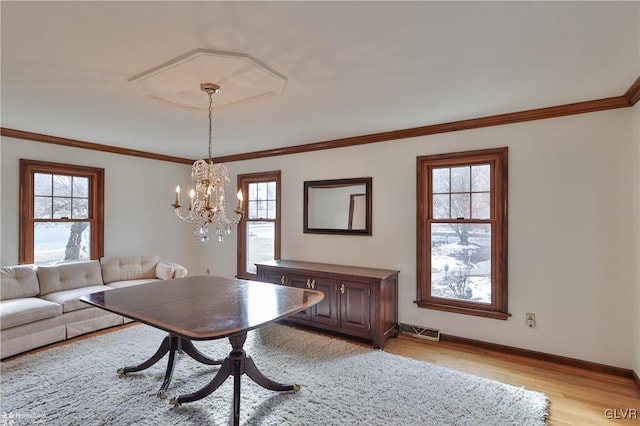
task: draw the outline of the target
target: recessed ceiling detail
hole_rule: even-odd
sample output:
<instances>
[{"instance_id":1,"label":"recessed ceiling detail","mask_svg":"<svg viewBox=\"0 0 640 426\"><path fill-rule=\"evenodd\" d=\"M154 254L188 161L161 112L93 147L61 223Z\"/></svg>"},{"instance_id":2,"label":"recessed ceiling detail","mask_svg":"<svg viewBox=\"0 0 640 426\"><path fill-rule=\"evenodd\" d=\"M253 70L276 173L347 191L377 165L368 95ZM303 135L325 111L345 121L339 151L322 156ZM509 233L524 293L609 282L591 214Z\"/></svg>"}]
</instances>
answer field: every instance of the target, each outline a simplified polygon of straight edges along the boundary
<instances>
[{"instance_id":1,"label":"recessed ceiling detail","mask_svg":"<svg viewBox=\"0 0 640 426\"><path fill-rule=\"evenodd\" d=\"M213 100L213 109L217 110L251 102L267 96L280 94L285 90L286 78L249 55L238 53L204 49L196 49L132 77L128 80L132 87L144 95L184 108L207 109L208 105L203 99L200 84L204 82L212 82L221 86L221 90Z\"/></svg>"}]
</instances>

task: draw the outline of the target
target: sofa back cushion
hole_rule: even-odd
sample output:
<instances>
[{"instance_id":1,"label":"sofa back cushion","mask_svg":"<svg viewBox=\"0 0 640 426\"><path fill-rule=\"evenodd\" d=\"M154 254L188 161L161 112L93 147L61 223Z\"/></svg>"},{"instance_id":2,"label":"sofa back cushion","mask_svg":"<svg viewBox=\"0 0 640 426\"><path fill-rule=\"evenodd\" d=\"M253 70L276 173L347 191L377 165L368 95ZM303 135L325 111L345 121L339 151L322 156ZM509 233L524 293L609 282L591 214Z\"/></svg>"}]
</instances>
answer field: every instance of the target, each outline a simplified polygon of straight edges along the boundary
<instances>
[{"instance_id":1,"label":"sofa back cushion","mask_svg":"<svg viewBox=\"0 0 640 426\"><path fill-rule=\"evenodd\" d=\"M158 263L158 255L151 256L139 256L117 257L104 257L100 260L102 268L102 276L105 284L116 281L144 279L152 279L156 278L155 273L156 264Z\"/></svg>"},{"instance_id":2,"label":"sofa back cushion","mask_svg":"<svg viewBox=\"0 0 640 426\"><path fill-rule=\"evenodd\" d=\"M0 300L7 300L20 298L33 297L38 295L40 291L35 265L16 265L18 266L0 267Z\"/></svg>"},{"instance_id":3,"label":"sofa back cushion","mask_svg":"<svg viewBox=\"0 0 640 426\"><path fill-rule=\"evenodd\" d=\"M40 294L43 295L64 290L68 290L95 285L102 285L103 283L100 265L97 260L84 261L67 263L51 266L39 266L37 272L38 278L40 285Z\"/></svg>"}]
</instances>

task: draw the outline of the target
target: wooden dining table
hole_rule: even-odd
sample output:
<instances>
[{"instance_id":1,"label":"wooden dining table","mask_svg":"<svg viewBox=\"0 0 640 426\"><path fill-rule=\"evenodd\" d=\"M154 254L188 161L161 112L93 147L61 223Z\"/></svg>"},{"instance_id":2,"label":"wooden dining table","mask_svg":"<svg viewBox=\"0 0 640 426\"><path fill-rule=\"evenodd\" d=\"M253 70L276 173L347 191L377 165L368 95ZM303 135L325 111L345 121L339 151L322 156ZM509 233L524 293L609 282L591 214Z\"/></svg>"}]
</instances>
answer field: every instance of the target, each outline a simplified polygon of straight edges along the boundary
<instances>
[{"instance_id":1,"label":"wooden dining table","mask_svg":"<svg viewBox=\"0 0 640 426\"><path fill-rule=\"evenodd\" d=\"M169 353L164 379L157 396L164 399L171 381L176 359L176 353L181 352L204 364L221 366L209 383L193 393L171 398L170 403L174 406L204 398L221 386L230 375L234 378L233 416L235 425L239 425L241 377L244 373L262 387L276 391L297 391L301 386L294 384L282 384L267 377L259 371L251 357L246 354L243 347L249 331L279 320L319 303L325 295L318 291L260 282L211 276L207 275L153 282L89 294L81 297L81 301L166 331L167 335L151 358L135 366L122 367L117 373L123 375L149 368ZM213 340L228 337L232 348L231 352L222 360L210 358L195 347L191 341Z\"/></svg>"}]
</instances>

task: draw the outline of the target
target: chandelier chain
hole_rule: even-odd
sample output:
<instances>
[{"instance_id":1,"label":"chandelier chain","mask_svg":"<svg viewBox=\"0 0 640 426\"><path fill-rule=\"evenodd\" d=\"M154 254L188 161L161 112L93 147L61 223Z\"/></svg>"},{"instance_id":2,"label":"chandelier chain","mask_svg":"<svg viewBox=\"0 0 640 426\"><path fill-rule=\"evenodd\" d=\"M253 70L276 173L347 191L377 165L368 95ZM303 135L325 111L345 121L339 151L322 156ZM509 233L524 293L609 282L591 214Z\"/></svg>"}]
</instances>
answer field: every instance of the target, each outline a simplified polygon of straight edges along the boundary
<instances>
[{"instance_id":1,"label":"chandelier chain","mask_svg":"<svg viewBox=\"0 0 640 426\"><path fill-rule=\"evenodd\" d=\"M208 115L209 123L209 130L208 128L209 136L209 141L208 149L209 163L211 164L213 163L212 150L212 127L213 129L212 122L212 99L213 93L212 89L207 91L209 98L209 117Z\"/></svg>"}]
</instances>

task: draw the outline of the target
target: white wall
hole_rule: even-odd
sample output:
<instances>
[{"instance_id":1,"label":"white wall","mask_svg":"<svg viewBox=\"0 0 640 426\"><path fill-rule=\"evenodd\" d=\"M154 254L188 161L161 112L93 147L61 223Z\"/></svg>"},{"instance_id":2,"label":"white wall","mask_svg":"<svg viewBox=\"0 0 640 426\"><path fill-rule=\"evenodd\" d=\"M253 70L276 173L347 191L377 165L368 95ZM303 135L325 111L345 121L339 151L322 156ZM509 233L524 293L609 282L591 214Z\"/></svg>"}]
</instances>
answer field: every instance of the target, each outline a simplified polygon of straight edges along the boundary
<instances>
[{"instance_id":1,"label":"white wall","mask_svg":"<svg viewBox=\"0 0 640 426\"><path fill-rule=\"evenodd\" d=\"M19 162L21 158L105 168L105 256L152 254L159 254L161 259L178 262L192 269L197 269L194 253L196 249L189 226L177 220L170 205L174 200L176 183L188 187L191 166L160 161L9 138L2 138L0 147L1 155L1 173L0 201L2 246L0 264L12 265L18 262L18 212L19 190Z\"/></svg>"},{"instance_id":2,"label":"white wall","mask_svg":"<svg viewBox=\"0 0 640 426\"><path fill-rule=\"evenodd\" d=\"M635 344L632 334L638 321L637 306L637 270L638 257L633 252L634 238L631 233L638 218L632 214L632 183L629 179L637 165L629 152L632 138L632 109L616 110L331 150L229 163L233 183L235 174L275 170L282 170L282 258L396 269L400 270L399 315L401 322L438 328L444 333L632 369ZM416 294L416 157L421 155L509 146L509 309L514 317L504 321L417 308L413 302ZM339 236L303 234L302 211L304 180L373 176L373 236ZM209 268L217 275L232 276L236 273L236 242L233 234L223 243L206 246L199 252L202 269ZM531 330L525 326L525 312L536 312L537 326Z\"/></svg>"},{"instance_id":3,"label":"white wall","mask_svg":"<svg viewBox=\"0 0 640 426\"><path fill-rule=\"evenodd\" d=\"M622 367L640 370L640 273L639 258L640 141L639 106L623 109L331 150L229 163L232 183L238 173L282 170L282 258L376 267L400 270L399 321L438 328L445 333ZM417 308L414 302L416 281L416 156L503 146L509 146L509 308L514 317L503 321ZM210 273L230 277L236 274L236 232L221 243L195 244L189 226L176 220L169 205L173 201L175 184L189 188L189 166L13 139L3 137L0 147L1 182L0 193L1 265L17 263L18 193L18 158L24 158L104 167L106 174L105 255L159 253L162 258L185 264L192 274ZM373 176L373 236L334 236L302 233L303 181ZM538 326L532 330L525 326L524 312L535 312Z\"/></svg>"}]
</instances>

